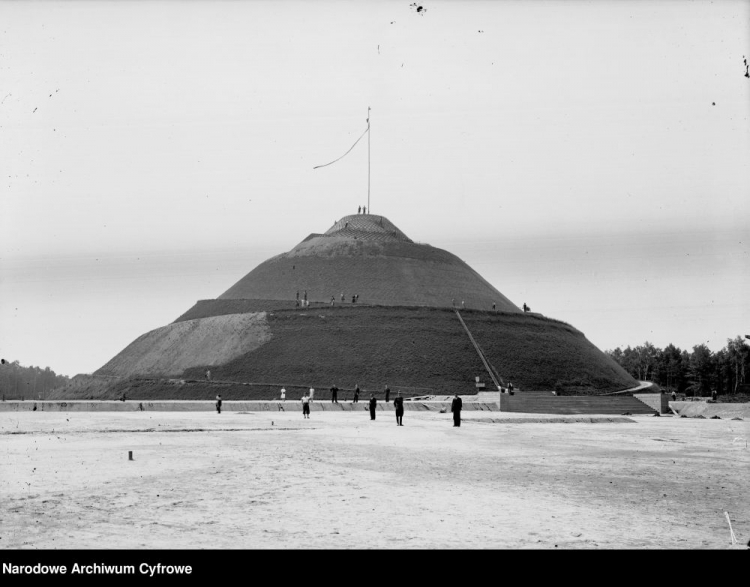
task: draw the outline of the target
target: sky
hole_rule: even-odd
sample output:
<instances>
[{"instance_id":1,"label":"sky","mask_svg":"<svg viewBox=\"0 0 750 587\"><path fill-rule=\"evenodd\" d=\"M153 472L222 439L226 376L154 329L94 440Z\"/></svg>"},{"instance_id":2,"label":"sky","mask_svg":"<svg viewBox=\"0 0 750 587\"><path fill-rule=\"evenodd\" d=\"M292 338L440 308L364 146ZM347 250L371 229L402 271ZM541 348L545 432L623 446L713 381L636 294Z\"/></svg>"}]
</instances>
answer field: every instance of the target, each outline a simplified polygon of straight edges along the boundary
<instances>
[{"instance_id":1,"label":"sky","mask_svg":"<svg viewBox=\"0 0 750 587\"><path fill-rule=\"evenodd\" d=\"M571 2L427 1L418 6L407 1L207 2L198 1L0 2L0 357L70 375L95 371L141 334L170 323L200 299L214 299L260 263L368 204L368 148L365 139L335 165L313 169L342 155L365 130L370 109L370 212L386 216L412 239L456 253L514 303L574 325L602 350L639 345L722 348L729 338L750 333L750 84L745 59L750 59L750 3L735 1Z\"/></svg>"}]
</instances>

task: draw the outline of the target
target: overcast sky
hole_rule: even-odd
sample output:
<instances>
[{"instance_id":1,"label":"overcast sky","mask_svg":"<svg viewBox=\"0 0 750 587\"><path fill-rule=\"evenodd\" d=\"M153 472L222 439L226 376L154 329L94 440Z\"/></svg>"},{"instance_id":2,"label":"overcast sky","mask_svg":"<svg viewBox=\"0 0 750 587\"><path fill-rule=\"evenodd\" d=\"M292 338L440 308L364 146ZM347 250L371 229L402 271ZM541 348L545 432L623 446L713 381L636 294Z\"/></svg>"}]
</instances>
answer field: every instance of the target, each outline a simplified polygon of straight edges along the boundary
<instances>
[{"instance_id":1,"label":"overcast sky","mask_svg":"<svg viewBox=\"0 0 750 587\"><path fill-rule=\"evenodd\" d=\"M455 253L513 301L574 325L602 350L641 344L723 347L727 339L750 332L750 81L744 59L750 59L750 2L469 2L425 1L420 12L408 2L2 2L0 11L0 357L70 375L94 371L141 334L171 322L199 299L215 298L260 263L367 204L367 144L365 140L337 164L313 170L343 154L366 128L367 107L371 107L371 212L386 216L411 238Z\"/></svg>"}]
</instances>

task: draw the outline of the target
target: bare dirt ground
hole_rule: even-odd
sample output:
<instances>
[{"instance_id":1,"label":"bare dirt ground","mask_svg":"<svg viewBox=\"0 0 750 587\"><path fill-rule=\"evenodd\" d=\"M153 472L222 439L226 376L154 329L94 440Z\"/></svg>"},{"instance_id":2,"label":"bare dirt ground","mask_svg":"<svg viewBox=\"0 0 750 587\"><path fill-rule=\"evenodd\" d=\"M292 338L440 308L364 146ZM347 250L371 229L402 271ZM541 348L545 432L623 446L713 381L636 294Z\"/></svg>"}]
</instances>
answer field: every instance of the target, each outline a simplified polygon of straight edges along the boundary
<instances>
[{"instance_id":1,"label":"bare dirt ground","mask_svg":"<svg viewBox=\"0 0 750 587\"><path fill-rule=\"evenodd\" d=\"M750 454L747 421L634 416L617 423L534 423L544 417L524 418L518 414L465 413L463 427L453 428L450 414L406 411L403 427L397 427L392 413L380 412L373 423L366 412L315 412L308 421L296 410L283 413L136 412L130 413L0 412L0 496L0 549L189 548L346 548L732 548L725 511L729 512L737 539L743 548L750 538Z\"/></svg>"},{"instance_id":2,"label":"bare dirt ground","mask_svg":"<svg viewBox=\"0 0 750 587\"><path fill-rule=\"evenodd\" d=\"M272 338L265 312L215 316L170 324L142 335L97 371L97 375L119 376L159 374L178 376L186 369L198 365L202 367L220 365L261 346Z\"/></svg>"}]
</instances>

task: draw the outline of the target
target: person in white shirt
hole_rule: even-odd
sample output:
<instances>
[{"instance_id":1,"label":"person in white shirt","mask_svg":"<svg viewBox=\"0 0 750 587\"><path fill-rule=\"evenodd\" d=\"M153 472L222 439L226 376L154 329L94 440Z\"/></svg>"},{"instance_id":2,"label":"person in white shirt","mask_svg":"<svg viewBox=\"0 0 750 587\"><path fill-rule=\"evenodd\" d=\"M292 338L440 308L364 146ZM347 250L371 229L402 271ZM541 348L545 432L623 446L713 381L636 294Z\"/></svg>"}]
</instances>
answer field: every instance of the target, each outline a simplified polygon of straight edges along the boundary
<instances>
[{"instance_id":1,"label":"person in white shirt","mask_svg":"<svg viewBox=\"0 0 750 587\"><path fill-rule=\"evenodd\" d=\"M314 396L314 388L311 387L309 391L309 398L312 403Z\"/></svg>"},{"instance_id":2,"label":"person in white shirt","mask_svg":"<svg viewBox=\"0 0 750 587\"><path fill-rule=\"evenodd\" d=\"M278 410L281 411L285 411L283 405L285 401L285 399L286 391L284 387L282 387L281 390L280 400L278 404Z\"/></svg>"},{"instance_id":3,"label":"person in white shirt","mask_svg":"<svg viewBox=\"0 0 750 587\"><path fill-rule=\"evenodd\" d=\"M301 399L303 411L303 417L309 419L310 409L309 403L310 399L308 395L306 393Z\"/></svg>"}]
</instances>

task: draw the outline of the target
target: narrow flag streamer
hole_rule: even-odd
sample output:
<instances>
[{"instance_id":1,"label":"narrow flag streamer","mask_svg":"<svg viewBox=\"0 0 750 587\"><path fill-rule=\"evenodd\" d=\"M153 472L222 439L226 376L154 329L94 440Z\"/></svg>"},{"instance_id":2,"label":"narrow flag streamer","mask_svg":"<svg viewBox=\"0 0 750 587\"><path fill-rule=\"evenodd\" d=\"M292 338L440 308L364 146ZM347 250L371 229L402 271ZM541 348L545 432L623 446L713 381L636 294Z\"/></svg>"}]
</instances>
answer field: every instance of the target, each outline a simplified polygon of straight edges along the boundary
<instances>
[{"instance_id":1,"label":"narrow flag streamer","mask_svg":"<svg viewBox=\"0 0 750 587\"><path fill-rule=\"evenodd\" d=\"M333 161L329 163L317 166L312 169L315 169L325 167L330 165L340 160L350 153L353 149L364 136L369 132L370 128L369 121L369 117L367 121L368 126L361 136L355 142L349 150L340 157Z\"/></svg>"}]
</instances>

